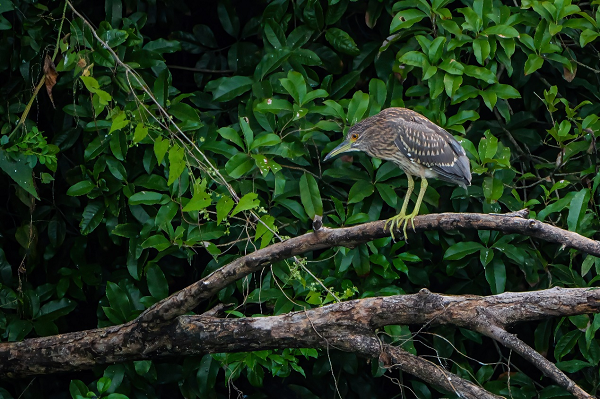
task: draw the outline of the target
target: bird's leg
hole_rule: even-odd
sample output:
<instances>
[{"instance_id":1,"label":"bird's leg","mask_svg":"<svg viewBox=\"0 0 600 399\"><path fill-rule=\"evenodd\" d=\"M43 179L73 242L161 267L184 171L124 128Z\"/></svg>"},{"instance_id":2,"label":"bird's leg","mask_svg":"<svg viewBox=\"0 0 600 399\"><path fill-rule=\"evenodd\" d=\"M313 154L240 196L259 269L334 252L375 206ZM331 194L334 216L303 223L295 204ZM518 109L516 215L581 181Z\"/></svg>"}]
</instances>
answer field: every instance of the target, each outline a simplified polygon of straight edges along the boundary
<instances>
[{"instance_id":1,"label":"bird's leg","mask_svg":"<svg viewBox=\"0 0 600 399\"><path fill-rule=\"evenodd\" d=\"M399 214L387 220L385 226L387 228L389 223L389 228L393 239L395 240L394 230L403 226L404 224L404 237L406 240L406 212L410 197L414 189L414 181L411 175L407 174L408 182L408 186L407 190L401 210Z\"/></svg>"},{"instance_id":2,"label":"bird's leg","mask_svg":"<svg viewBox=\"0 0 600 399\"><path fill-rule=\"evenodd\" d=\"M428 186L428 183L425 177L421 177L421 185L417 200L413 211L410 215L406 216L407 222L404 227L404 233L406 238L406 224L408 224L409 219L412 225L413 231L416 231L414 225L414 218L418 215L423 198Z\"/></svg>"}]
</instances>

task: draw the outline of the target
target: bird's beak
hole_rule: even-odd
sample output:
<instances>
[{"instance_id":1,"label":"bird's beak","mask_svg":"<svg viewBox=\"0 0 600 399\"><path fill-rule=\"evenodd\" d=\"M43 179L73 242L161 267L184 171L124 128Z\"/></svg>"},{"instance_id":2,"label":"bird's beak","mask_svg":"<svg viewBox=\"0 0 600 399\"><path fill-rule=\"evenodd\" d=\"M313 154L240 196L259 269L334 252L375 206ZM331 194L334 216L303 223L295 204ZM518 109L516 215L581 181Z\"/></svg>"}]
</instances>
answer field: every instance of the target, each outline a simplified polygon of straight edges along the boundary
<instances>
[{"instance_id":1,"label":"bird's beak","mask_svg":"<svg viewBox=\"0 0 600 399\"><path fill-rule=\"evenodd\" d=\"M353 143L348 140L344 140L344 141L330 152L324 159L324 161L326 161L331 158L341 153L347 152L349 151L353 151L355 150L351 148Z\"/></svg>"}]
</instances>

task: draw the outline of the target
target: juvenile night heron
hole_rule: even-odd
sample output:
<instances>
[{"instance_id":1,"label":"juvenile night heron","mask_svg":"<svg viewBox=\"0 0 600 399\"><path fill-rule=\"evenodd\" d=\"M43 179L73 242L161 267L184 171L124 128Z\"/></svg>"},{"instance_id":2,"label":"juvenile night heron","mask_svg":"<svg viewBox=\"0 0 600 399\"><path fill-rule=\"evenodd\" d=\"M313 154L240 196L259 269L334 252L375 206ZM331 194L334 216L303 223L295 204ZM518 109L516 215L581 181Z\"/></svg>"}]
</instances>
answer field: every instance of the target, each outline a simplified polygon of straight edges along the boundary
<instances>
[{"instance_id":1,"label":"juvenile night heron","mask_svg":"<svg viewBox=\"0 0 600 399\"><path fill-rule=\"evenodd\" d=\"M387 221L393 238L395 229L403 228L404 239L409 221L414 227L414 219L417 215L428 185L427 178L436 178L466 187L471 183L470 163L461 145L452 135L423 116L407 108L388 108L373 116L366 119L351 127L346 139L325 157L325 161L338 154L351 151L362 151L373 157L391 161L397 165L406 173L408 180L408 189L400 213ZM421 177L421 186L413 212L407 215L406 212L409 200L414 188L413 176Z\"/></svg>"}]
</instances>

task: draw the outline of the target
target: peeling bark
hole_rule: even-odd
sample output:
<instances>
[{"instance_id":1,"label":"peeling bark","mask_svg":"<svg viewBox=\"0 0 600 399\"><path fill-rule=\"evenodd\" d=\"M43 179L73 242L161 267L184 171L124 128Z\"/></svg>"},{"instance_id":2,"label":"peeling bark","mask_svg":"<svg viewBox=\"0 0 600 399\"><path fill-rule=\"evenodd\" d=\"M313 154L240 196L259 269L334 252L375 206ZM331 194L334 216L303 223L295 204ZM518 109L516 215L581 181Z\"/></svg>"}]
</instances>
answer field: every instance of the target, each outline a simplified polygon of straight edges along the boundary
<instances>
[{"instance_id":1,"label":"peeling bark","mask_svg":"<svg viewBox=\"0 0 600 399\"><path fill-rule=\"evenodd\" d=\"M88 369L96 365L144 359L153 359L180 355L261 350L290 347L335 348L377 358L388 367L397 367L449 391L458 390L466 397L478 398L493 397L484 395L479 387L454 375L432 363L407 353L398 348L384 345L373 335L375 330L387 325L406 324L449 324L473 329L499 341L531 361L550 377L580 398L590 398L577 385L552 364L504 329L517 323L551 317L597 312L600 305L600 290L555 288L536 292L508 293L487 297L471 296L451 296L435 294L425 289L416 294L361 299L278 316L227 319L215 317L218 311L199 316L181 316L154 329L145 328L139 320L124 325L9 343L0 344L0 376L13 377Z\"/></svg>"},{"instance_id":2,"label":"peeling bark","mask_svg":"<svg viewBox=\"0 0 600 399\"><path fill-rule=\"evenodd\" d=\"M375 329L388 325L450 324L477 331L516 351L560 385L579 398L592 398L554 365L506 330L516 323L547 318L599 312L600 290L555 288L536 292L508 293L487 297L439 295L424 289L417 294L356 300L283 315L257 318L219 318L220 308L199 316L182 316L229 284L271 263L309 251L338 246L353 246L389 235L384 220L336 230L325 228L270 246L238 259L148 309L134 321L118 326L0 344L0 377L20 378L24 376L81 370L104 364L182 355L260 350L291 347L336 348L377 359L386 367L397 367L426 381L466 398L494 398L498 397L426 360L408 353L399 348L383 344L375 335ZM600 242L533 220L522 219L524 212L506 215L468 214L438 214L418 216L415 220L415 230L491 229L509 233L520 233L600 256Z\"/></svg>"},{"instance_id":3,"label":"peeling bark","mask_svg":"<svg viewBox=\"0 0 600 399\"><path fill-rule=\"evenodd\" d=\"M140 315L140 319L145 323L160 323L191 311L203 301L214 295L225 286L261 269L268 264L283 260L306 252L339 246L353 247L380 238L389 236L389 231L385 227L386 221L377 221L345 228L331 229L325 228L272 245L240 258L226 265L199 281L159 302ZM444 213L417 216L413 222L417 232L429 230L495 230L510 234L517 233L560 244L565 247L574 248L595 256L600 256L600 242L588 238L538 221L522 218L526 213L521 211L516 213L504 215L465 213Z\"/></svg>"}]
</instances>

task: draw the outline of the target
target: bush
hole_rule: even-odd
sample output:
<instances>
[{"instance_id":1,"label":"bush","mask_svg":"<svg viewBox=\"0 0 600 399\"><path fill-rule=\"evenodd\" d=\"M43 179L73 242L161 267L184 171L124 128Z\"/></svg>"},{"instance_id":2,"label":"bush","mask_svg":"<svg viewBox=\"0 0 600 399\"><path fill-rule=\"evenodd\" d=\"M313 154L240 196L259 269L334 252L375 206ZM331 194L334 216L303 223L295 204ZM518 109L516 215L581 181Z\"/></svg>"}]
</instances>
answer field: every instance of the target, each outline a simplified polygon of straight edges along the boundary
<instances>
[{"instance_id":1,"label":"bush","mask_svg":"<svg viewBox=\"0 0 600 399\"><path fill-rule=\"evenodd\" d=\"M563 1L522 1L520 5L488 0L381 1L315 0L257 2L167 2L106 0L104 10L86 1L73 6L97 25L94 29L65 3L12 0L0 5L2 91L0 164L5 208L0 218L0 335L5 342L126 323L155 303L244 254L311 230L315 214L330 228L355 225L397 215L407 179L397 166L356 152L323 164L323 157L340 142L350 126L389 107L406 107L421 113L459 138L470 160L474 180L468 190L431 180L420 213L455 212L501 213L528 208L532 217L592 238L598 227L597 188L599 184L596 143L599 127L598 4ZM383 238L352 248L329 248L277 263L229 286L195 310L198 314L220 304L231 304L230 317L283 314L345 300L416 292L423 287L449 294L485 295L552 287L596 287L600 265L598 258L518 235L487 231L433 231L409 235L409 243ZM337 390L342 397L383 396L401 389L379 377L384 371L351 353L288 349L135 362L99 367L80 376L41 377L28 389L22 380L6 385L0 396L24 397L66 392L69 380L71 395L122 393L129 396L224 397L232 386L251 396L332 397ZM452 327L429 327L427 335L406 326L388 326L384 333L414 354L448 359L447 368L495 393L517 397L558 397L560 389L528 364L471 331ZM599 316L582 315L519 326L517 333L594 395L597 389L600 346L594 335L600 324ZM423 398L436 396L432 386L403 373L398 380ZM44 77L46 89L32 96L31 90Z\"/></svg>"}]
</instances>

